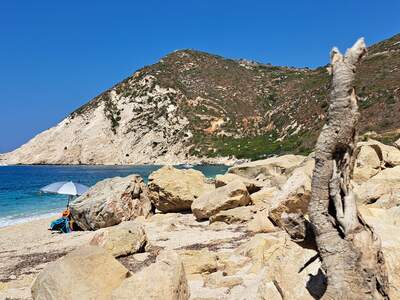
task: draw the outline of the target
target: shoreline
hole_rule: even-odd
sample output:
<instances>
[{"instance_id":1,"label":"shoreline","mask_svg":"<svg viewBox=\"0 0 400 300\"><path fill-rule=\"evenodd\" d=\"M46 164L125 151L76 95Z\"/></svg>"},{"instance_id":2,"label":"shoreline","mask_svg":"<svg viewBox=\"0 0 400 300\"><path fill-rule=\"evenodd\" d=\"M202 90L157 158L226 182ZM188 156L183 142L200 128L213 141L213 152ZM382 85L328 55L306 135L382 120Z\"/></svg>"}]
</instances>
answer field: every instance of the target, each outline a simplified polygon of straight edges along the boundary
<instances>
[{"instance_id":1,"label":"shoreline","mask_svg":"<svg viewBox=\"0 0 400 300\"><path fill-rule=\"evenodd\" d=\"M176 160L155 160L142 162L132 163L120 163L110 162L92 163L88 164L84 163L64 163L60 162L52 163L7 163L7 153L2 153L0 156L0 166L137 166L160 165L160 166L167 165L207 165L221 165L232 166L239 162L246 161L250 161L247 159L244 160L233 157L203 157L201 158L197 157L193 157L183 160L178 159Z\"/></svg>"},{"instance_id":2,"label":"shoreline","mask_svg":"<svg viewBox=\"0 0 400 300\"><path fill-rule=\"evenodd\" d=\"M13 166L45 166L49 167L54 166L60 166L64 167L73 166L78 167L76 166L94 167L98 166L113 167L122 167L145 166L163 166L170 165L177 166L188 165L192 165L193 167L201 165L211 165L209 166L217 165L232 166L236 164L246 162L250 162L250 160L246 159L243 160L235 159L233 160L228 160L224 163L225 162L196 162L198 163L192 162L182 162L170 164L168 163L163 164L159 163L152 163L130 164L65 164L57 163L53 164L51 163L35 164L37 163L29 164L10 164L0 163L0 167Z\"/></svg>"},{"instance_id":3,"label":"shoreline","mask_svg":"<svg viewBox=\"0 0 400 300\"><path fill-rule=\"evenodd\" d=\"M62 205L59 207L54 207L54 204L46 208L47 204L42 205L39 200L38 205L42 206L34 209L30 206L26 208L22 205L18 206L17 210L13 210L13 206L10 211L7 206L4 206L3 214L0 215L0 229L18 224L24 223L49 217L55 217L61 214L66 207ZM72 168L70 169L76 168L77 170L84 169L78 172L83 174L79 176L87 176L85 172L86 169L90 170L95 168L104 169L107 176L106 179L120 175L115 175L113 169L121 170L138 167L136 172L141 172L138 170L142 168L147 169L152 169L152 166L163 167L160 165L138 165L132 166L128 165L122 166L112 166L90 165L14 165L12 166L5 166L2 170L2 174L7 177L8 171L8 167L12 169L25 168L30 169L32 174L36 174L40 169L47 168L50 170L55 169L59 167L67 169ZM19 187L11 186L12 188L2 196L0 193L0 207L3 207L2 203L6 204L10 201L7 193L10 193L10 199L12 198L11 194L18 191ZM225 172L223 171L219 172L211 171L210 174L205 173L203 169L207 169L207 165L201 165L193 166L179 166L181 167L198 169L204 173L207 177L212 178L217 173ZM225 170L228 166L224 165L210 165L212 171L215 167L222 166ZM42 185L46 185L44 181ZM21 197L29 197L25 195ZM149 174L154 171L151 170ZM95 182L90 183L94 184Z\"/></svg>"},{"instance_id":4,"label":"shoreline","mask_svg":"<svg viewBox=\"0 0 400 300\"><path fill-rule=\"evenodd\" d=\"M37 215L28 216L21 218L17 218L13 220L10 220L10 223L2 223L4 219L8 218L6 217L0 217L0 230L4 228L8 228L9 227L27 223L30 222L46 219L51 218L55 218L60 215L62 214L61 210L60 212L50 212Z\"/></svg>"}]
</instances>

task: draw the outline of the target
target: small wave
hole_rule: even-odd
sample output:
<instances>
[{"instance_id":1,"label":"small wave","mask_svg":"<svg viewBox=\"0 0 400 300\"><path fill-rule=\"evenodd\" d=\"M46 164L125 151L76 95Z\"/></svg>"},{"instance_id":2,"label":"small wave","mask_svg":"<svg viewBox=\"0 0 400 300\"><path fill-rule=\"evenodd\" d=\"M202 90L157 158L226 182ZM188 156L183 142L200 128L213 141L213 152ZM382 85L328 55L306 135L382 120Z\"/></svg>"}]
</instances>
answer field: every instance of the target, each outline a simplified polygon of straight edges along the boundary
<instances>
[{"instance_id":1,"label":"small wave","mask_svg":"<svg viewBox=\"0 0 400 300\"><path fill-rule=\"evenodd\" d=\"M59 209L56 213L55 211L41 214L27 216L23 216L19 217L14 216L0 217L0 228L6 227L9 226L28 222L41 219L52 217L59 215L60 215Z\"/></svg>"}]
</instances>

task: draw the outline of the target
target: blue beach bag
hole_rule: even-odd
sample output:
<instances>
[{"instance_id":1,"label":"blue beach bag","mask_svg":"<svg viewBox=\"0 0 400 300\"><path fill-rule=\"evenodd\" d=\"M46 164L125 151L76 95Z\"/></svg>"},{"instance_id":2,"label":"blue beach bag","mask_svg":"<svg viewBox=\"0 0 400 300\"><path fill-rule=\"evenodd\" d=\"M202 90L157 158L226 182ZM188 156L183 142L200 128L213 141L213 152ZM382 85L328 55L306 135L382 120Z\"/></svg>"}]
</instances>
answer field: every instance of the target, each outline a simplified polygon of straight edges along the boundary
<instances>
[{"instance_id":1,"label":"blue beach bag","mask_svg":"<svg viewBox=\"0 0 400 300\"><path fill-rule=\"evenodd\" d=\"M51 222L50 226L50 230L55 231L59 231L63 233L67 233L71 232L71 231L68 218L63 217Z\"/></svg>"}]
</instances>

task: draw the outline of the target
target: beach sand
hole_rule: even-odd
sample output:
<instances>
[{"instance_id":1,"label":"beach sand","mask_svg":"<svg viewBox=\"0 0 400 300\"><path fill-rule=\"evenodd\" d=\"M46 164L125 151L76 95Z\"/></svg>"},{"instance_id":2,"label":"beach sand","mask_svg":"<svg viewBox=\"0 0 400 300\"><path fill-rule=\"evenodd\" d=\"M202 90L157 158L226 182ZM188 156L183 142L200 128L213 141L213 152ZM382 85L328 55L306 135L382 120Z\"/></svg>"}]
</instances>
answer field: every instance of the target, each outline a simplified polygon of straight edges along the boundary
<instances>
[{"instance_id":1,"label":"beach sand","mask_svg":"<svg viewBox=\"0 0 400 300\"><path fill-rule=\"evenodd\" d=\"M82 245L88 243L95 232L75 232L68 234L53 233L47 229L51 221L57 218L57 217L36 220L25 223L0 228L0 300L11 299L31 299L30 286L34 278L43 267L50 262L55 260Z\"/></svg>"}]
</instances>

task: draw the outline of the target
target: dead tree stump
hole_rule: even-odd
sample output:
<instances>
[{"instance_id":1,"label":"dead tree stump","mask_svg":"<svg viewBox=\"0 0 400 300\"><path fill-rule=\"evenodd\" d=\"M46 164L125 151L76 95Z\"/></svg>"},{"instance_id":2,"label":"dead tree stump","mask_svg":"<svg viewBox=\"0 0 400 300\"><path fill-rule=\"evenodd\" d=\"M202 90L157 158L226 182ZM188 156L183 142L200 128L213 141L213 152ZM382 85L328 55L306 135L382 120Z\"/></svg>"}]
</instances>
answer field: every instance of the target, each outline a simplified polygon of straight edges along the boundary
<instances>
[{"instance_id":1,"label":"dead tree stump","mask_svg":"<svg viewBox=\"0 0 400 300\"><path fill-rule=\"evenodd\" d=\"M315 158L316 162L312 182L312 193L309 209L310 218L313 228L319 253L322 260L322 267L327 277L327 289L322 299L389 299L387 292L387 277L379 239L358 213L355 196L352 190L351 182L355 158L354 153L357 137L357 124L359 117L356 93L353 85L355 76L356 65L366 53L366 47L362 37L343 56L336 47L331 50L331 67L332 83L330 97L330 104L327 121L321 132L317 142Z\"/></svg>"}]
</instances>

